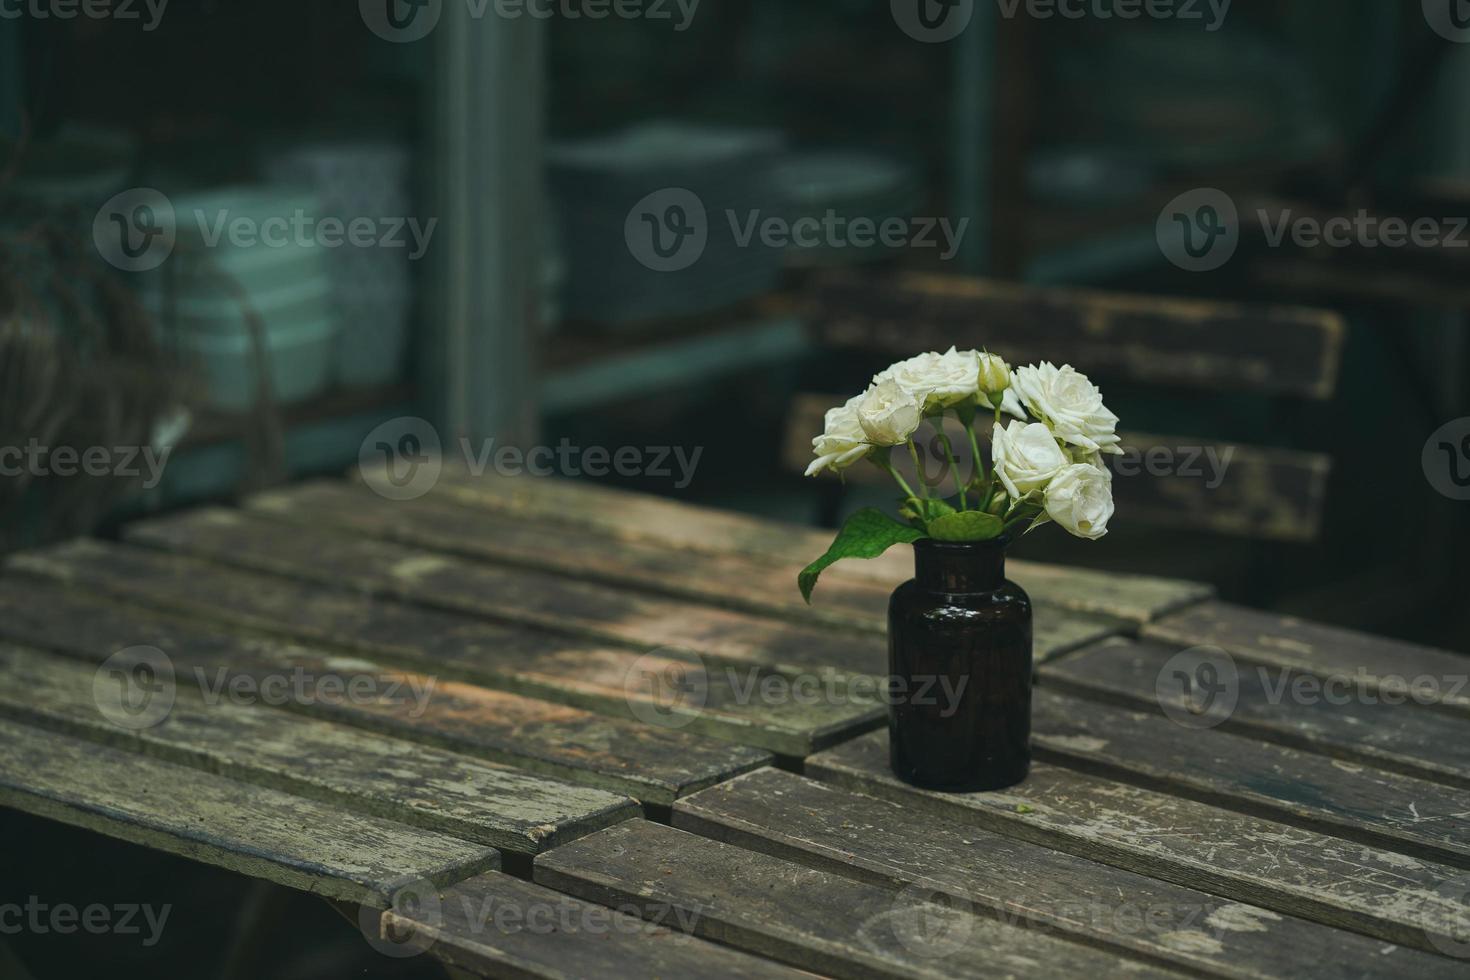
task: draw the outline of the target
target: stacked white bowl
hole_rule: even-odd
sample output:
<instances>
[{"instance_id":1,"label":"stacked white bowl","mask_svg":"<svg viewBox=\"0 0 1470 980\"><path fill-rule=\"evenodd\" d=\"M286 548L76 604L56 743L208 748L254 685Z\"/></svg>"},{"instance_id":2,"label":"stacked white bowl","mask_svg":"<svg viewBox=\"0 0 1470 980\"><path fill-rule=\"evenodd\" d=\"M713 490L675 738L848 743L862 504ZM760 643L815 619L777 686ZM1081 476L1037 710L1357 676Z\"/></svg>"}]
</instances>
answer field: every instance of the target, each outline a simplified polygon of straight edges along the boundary
<instances>
[{"instance_id":1,"label":"stacked white bowl","mask_svg":"<svg viewBox=\"0 0 1470 980\"><path fill-rule=\"evenodd\" d=\"M261 348L275 401L281 405L306 400L321 392L330 381L332 352L340 327L324 250L315 240L311 219L320 213L320 204L310 192L283 186L264 185L223 188L172 198L177 243L162 267L143 278L142 300L159 324L163 340L200 366L208 405L228 411L246 411L256 404L260 391L252 313L259 325Z\"/></svg>"},{"instance_id":2,"label":"stacked white bowl","mask_svg":"<svg viewBox=\"0 0 1470 980\"><path fill-rule=\"evenodd\" d=\"M331 249L327 261L335 302L344 326L333 357L336 380L349 386L391 383L400 376L413 303L409 247L363 246L350 243ZM310 187L320 201L323 216L349 222L364 218L374 222L382 234L396 223L416 219L423 227L428 219L415 213L409 191L410 153L401 143L377 139L333 139L282 145L264 154L263 168L270 180ZM394 235L401 242L413 242L406 228Z\"/></svg>"}]
</instances>

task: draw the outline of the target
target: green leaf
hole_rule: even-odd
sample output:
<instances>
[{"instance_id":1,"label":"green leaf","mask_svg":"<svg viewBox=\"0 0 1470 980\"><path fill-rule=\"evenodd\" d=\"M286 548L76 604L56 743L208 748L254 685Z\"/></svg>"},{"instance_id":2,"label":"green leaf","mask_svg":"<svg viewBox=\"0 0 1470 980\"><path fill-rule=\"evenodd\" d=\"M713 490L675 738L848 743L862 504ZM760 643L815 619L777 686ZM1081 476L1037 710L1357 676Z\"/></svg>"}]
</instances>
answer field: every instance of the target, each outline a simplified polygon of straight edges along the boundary
<instances>
[{"instance_id":1,"label":"green leaf","mask_svg":"<svg viewBox=\"0 0 1470 980\"><path fill-rule=\"evenodd\" d=\"M910 543L926 536L923 531L903 524L874 508L866 508L852 515L841 529L828 551L799 574L798 582L802 595L808 603L820 573L836 561L846 558L876 558L895 544Z\"/></svg>"},{"instance_id":2,"label":"green leaf","mask_svg":"<svg viewBox=\"0 0 1470 980\"><path fill-rule=\"evenodd\" d=\"M929 535L936 540L954 542L985 541L1000 537L1004 528L1004 523L999 517L981 512L971 511L942 516L928 525Z\"/></svg>"},{"instance_id":3,"label":"green leaf","mask_svg":"<svg viewBox=\"0 0 1470 980\"><path fill-rule=\"evenodd\" d=\"M918 514L922 523L927 526L929 522L945 516L956 513L956 509L945 500L932 498L925 500L920 500L912 497L908 503Z\"/></svg>"}]
</instances>

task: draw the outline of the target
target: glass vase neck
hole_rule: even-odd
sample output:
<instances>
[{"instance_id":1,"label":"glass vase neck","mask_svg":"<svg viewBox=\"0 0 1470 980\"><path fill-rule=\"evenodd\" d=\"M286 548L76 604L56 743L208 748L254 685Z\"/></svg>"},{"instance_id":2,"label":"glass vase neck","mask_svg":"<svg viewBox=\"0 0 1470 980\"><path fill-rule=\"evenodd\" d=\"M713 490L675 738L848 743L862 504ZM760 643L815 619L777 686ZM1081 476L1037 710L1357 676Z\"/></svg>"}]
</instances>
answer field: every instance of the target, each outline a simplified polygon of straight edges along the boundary
<instances>
[{"instance_id":1,"label":"glass vase neck","mask_svg":"<svg viewBox=\"0 0 1470 980\"><path fill-rule=\"evenodd\" d=\"M913 543L915 558L915 581L919 587L928 591L956 594L985 592L999 588L1005 580L1005 549L1008 542L1004 539L981 542L947 542L925 539Z\"/></svg>"}]
</instances>

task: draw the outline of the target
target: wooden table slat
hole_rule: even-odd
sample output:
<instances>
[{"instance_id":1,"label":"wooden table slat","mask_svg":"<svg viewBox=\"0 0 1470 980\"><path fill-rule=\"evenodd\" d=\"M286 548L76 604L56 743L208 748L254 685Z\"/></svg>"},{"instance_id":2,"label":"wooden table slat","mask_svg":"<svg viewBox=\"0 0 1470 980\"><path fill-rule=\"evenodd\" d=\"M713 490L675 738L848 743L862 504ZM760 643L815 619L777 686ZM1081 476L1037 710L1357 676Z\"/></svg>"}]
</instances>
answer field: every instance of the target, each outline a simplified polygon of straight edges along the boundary
<instances>
[{"instance_id":1,"label":"wooden table slat","mask_svg":"<svg viewBox=\"0 0 1470 980\"><path fill-rule=\"evenodd\" d=\"M667 920L678 909L696 934L809 969L846 977L1044 977L1099 975L1149 977L1177 975L1166 969L1060 937L1026 929L971 910L929 901L930 894L889 890L644 821L631 821L538 857L535 881L587 900L615 906L632 903Z\"/></svg>"},{"instance_id":2,"label":"wooden table slat","mask_svg":"<svg viewBox=\"0 0 1470 980\"><path fill-rule=\"evenodd\" d=\"M545 631L492 623L466 616L245 570L155 550L84 539L12 557L7 566L14 572L98 591L167 612L353 651L392 665L625 718L654 718L672 727L798 757L885 723L887 709L873 697L852 696L835 684L832 699L754 698L750 693L770 669L675 652L643 654ZM668 676L690 685L687 698L654 689L655 679Z\"/></svg>"},{"instance_id":3,"label":"wooden table slat","mask_svg":"<svg viewBox=\"0 0 1470 980\"><path fill-rule=\"evenodd\" d=\"M857 792L899 802L918 816L932 814L1280 912L1375 936L1385 941L1434 951L1426 935L1464 936L1470 928L1470 910L1458 898L1464 870L1054 765L1034 764L1027 782L998 793L953 794L921 790L899 781L889 769L887 737L873 733L807 759L807 775Z\"/></svg>"},{"instance_id":4,"label":"wooden table slat","mask_svg":"<svg viewBox=\"0 0 1470 980\"><path fill-rule=\"evenodd\" d=\"M706 605L789 619L795 622L886 636L889 593L912 572L890 583L843 580L825 581L818 601L807 605L795 586L799 566L786 561L735 554L705 555L638 541L623 541L563 524L513 517L435 496L409 501L389 501L362 487L353 489L337 482L321 482L259 495L246 502L250 511L315 527L330 526L406 545L493 562L517 565L567 577L637 588ZM1120 619L1073 611L1051 603L1044 589L1037 620L1038 648L1049 657L1121 630Z\"/></svg>"},{"instance_id":5,"label":"wooden table slat","mask_svg":"<svg viewBox=\"0 0 1470 980\"><path fill-rule=\"evenodd\" d=\"M808 976L783 965L650 923L628 913L581 900L499 873L491 872L442 890L430 909L384 911L383 935L425 950L448 965L483 977L547 980L582 980L589 977L668 977L697 976L711 980L749 980Z\"/></svg>"},{"instance_id":6,"label":"wooden table slat","mask_svg":"<svg viewBox=\"0 0 1470 980\"><path fill-rule=\"evenodd\" d=\"M1449 961L1400 947L1385 953L1381 941L1161 881L975 827L973 823L927 812L766 768L694 794L675 805L674 827L888 888L930 887L992 914L1223 977L1270 980L1283 975L1305 975L1320 969L1339 977L1451 976L1460 968Z\"/></svg>"},{"instance_id":7,"label":"wooden table slat","mask_svg":"<svg viewBox=\"0 0 1470 980\"><path fill-rule=\"evenodd\" d=\"M1143 638L1182 647L1209 645L1222 648L1235 657L1270 666L1304 671L1323 677L1344 677L1371 691L1400 695L1404 684L1424 680L1418 689L1422 700L1461 713L1470 713L1470 656L1212 601L1176 613L1144 628Z\"/></svg>"},{"instance_id":8,"label":"wooden table slat","mask_svg":"<svg viewBox=\"0 0 1470 980\"><path fill-rule=\"evenodd\" d=\"M1470 721L1440 711L1428 711L1411 704L1385 704L1374 698L1360 699L1355 690L1315 687L1318 678L1239 661L1235 675L1220 682L1231 685L1236 701L1220 729L1462 788L1470 788ZM1158 678L1163 670L1181 667L1193 678L1195 661L1174 659L1180 654L1175 647L1113 639L1071 654L1041 668L1042 683L1050 690L1106 700L1135 710L1160 711ZM1167 703L1188 712L1190 700L1180 692L1172 692ZM1302 698L1292 697L1293 686L1309 679Z\"/></svg>"},{"instance_id":9,"label":"wooden table slat","mask_svg":"<svg viewBox=\"0 0 1470 980\"><path fill-rule=\"evenodd\" d=\"M880 637L835 636L828 631L619 589L522 569L509 569L343 533L297 526L233 510L209 508L131 525L126 536L132 542L337 587L346 587L449 611L519 623L640 650L674 647L725 659L785 668L871 674L884 672L886 645Z\"/></svg>"},{"instance_id":10,"label":"wooden table slat","mask_svg":"<svg viewBox=\"0 0 1470 980\"><path fill-rule=\"evenodd\" d=\"M424 709L408 698L402 701L316 698L309 703L285 705L309 714L635 798L646 804L668 805L680 795L769 762L772 756L762 751L593 714L581 710L381 666L370 661L272 640L243 637L208 626L122 606L70 592L11 579L0 593L0 637L99 663L124 647L145 645L160 648L187 677L196 665L211 674L223 668L230 677L302 671L310 675L367 676L381 689L430 690Z\"/></svg>"},{"instance_id":11,"label":"wooden table slat","mask_svg":"<svg viewBox=\"0 0 1470 980\"><path fill-rule=\"evenodd\" d=\"M386 907L395 888L419 878L443 886L500 866L495 849L283 793L0 719L0 804L135 843L340 900Z\"/></svg>"},{"instance_id":12,"label":"wooden table slat","mask_svg":"<svg viewBox=\"0 0 1470 980\"><path fill-rule=\"evenodd\" d=\"M741 554L780 561L798 570L828 549L832 532L611 488L584 481L503 477L491 474L477 477L447 465L433 494L504 513L585 528L623 540L656 544L667 548L709 554ZM1212 588L1199 583L1014 560L1008 562L1009 574L1037 599L1081 612L1096 613L1142 622L1209 597ZM823 586L842 581L885 585L889 589L913 576L913 559L906 549L894 549L878 559L842 563L824 573Z\"/></svg>"},{"instance_id":13,"label":"wooden table slat","mask_svg":"<svg viewBox=\"0 0 1470 980\"><path fill-rule=\"evenodd\" d=\"M209 703L198 688L177 681L169 687L173 700L166 715L144 728L116 726L99 711L94 687L99 671L67 657L0 643L0 667L9 682L0 692L0 711L26 722L321 801L511 851L530 855L641 813L635 801L627 797L556 780L262 706L233 703L226 698ZM108 666L125 671L142 660L118 658Z\"/></svg>"},{"instance_id":14,"label":"wooden table slat","mask_svg":"<svg viewBox=\"0 0 1470 980\"><path fill-rule=\"evenodd\" d=\"M1033 740L1038 758L1107 773L1116 778L1197 797L1205 801L1435 861L1470 867L1470 792L1216 730L1188 729L1162 716L1129 711L1040 689L1033 693Z\"/></svg>"}]
</instances>

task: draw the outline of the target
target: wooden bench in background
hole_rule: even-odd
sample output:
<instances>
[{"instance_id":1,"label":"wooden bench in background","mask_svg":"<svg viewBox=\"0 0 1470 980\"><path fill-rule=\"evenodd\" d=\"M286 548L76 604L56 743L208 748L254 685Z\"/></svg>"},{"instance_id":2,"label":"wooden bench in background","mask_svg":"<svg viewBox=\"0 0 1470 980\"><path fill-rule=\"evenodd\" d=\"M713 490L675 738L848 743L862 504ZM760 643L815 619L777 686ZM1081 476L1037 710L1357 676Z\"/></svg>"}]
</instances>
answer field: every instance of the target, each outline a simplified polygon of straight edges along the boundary
<instances>
[{"instance_id":1,"label":"wooden bench in background","mask_svg":"<svg viewBox=\"0 0 1470 980\"><path fill-rule=\"evenodd\" d=\"M1326 401L1335 391L1345 332L1343 320L1332 312L1043 288L948 275L902 274L878 278L840 273L817 279L809 309L814 333L826 347L898 358L936 349L983 347L1017 364L1046 360L1084 365L1092 376L1129 385L1183 387L1298 401ZM1119 500L1135 521L1266 540L1309 541L1318 537L1332 461L1327 453L1253 446L1193 436L1123 433L1131 472L1116 481ZM792 409L782 458L789 467L804 471L811 458L811 439L822 431L823 412L846 399L833 396L799 395ZM1199 475L1149 475L1147 454L1165 452L1180 466L1204 471ZM1210 456L1230 462L1217 486L1208 486ZM882 474L861 466L848 472L854 479L887 482Z\"/></svg>"}]
</instances>

